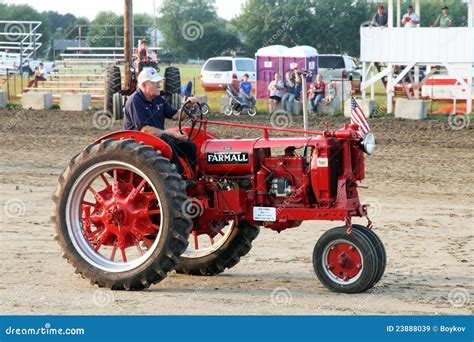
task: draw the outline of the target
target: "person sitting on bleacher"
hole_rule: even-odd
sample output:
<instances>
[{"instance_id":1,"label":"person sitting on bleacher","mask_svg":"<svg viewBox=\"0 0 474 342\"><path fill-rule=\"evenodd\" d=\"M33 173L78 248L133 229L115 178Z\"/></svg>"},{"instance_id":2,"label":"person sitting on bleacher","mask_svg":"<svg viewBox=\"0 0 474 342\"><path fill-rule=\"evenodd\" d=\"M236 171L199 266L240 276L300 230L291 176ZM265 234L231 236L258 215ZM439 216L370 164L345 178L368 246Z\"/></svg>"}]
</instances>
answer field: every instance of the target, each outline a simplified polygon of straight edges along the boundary
<instances>
[{"instance_id":1,"label":"person sitting on bleacher","mask_svg":"<svg viewBox=\"0 0 474 342\"><path fill-rule=\"evenodd\" d=\"M35 67L34 79L31 80L28 84L28 88L33 88L31 87L37 88L38 86L38 81L46 81L47 79L47 72L44 67L44 65L43 63L39 63L39 66Z\"/></svg>"}]
</instances>

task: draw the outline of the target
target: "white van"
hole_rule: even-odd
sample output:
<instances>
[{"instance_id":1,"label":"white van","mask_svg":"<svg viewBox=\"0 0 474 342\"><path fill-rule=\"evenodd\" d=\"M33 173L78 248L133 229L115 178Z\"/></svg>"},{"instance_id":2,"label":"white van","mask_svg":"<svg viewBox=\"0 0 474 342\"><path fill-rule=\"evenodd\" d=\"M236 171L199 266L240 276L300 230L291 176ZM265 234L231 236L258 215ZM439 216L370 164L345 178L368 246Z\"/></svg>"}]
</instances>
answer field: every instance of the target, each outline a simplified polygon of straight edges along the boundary
<instances>
[{"instance_id":1,"label":"white van","mask_svg":"<svg viewBox=\"0 0 474 342\"><path fill-rule=\"evenodd\" d=\"M222 91L231 83L237 90L241 80L242 80L244 74L249 74L249 81L254 84L256 80L256 70L255 59L243 57L214 57L207 60L203 66L201 72L201 84L205 91Z\"/></svg>"}]
</instances>

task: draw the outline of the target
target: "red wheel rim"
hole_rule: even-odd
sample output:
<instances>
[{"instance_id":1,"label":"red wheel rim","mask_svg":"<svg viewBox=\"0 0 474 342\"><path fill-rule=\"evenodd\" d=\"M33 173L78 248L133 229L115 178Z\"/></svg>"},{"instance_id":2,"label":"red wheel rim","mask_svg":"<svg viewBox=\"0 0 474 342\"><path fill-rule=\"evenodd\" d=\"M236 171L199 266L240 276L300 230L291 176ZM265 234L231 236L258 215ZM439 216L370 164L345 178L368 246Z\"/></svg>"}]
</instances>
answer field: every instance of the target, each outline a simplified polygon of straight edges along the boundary
<instances>
[{"instance_id":1,"label":"red wheel rim","mask_svg":"<svg viewBox=\"0 0 474 342\"><path fill-rule=\"evenodd\" d=\"M107 271L121 271L136 267L144 261L146 256L156 245L160 232L160 227L162 223L161 212L161 205L156 191L148 178L139 170L130 166L112 167L106 161L101 167L96 165L84 172L71 190L68 205L70 212L68 226L73 242L78 250L93 264ZM77 205L78 211L73 210ZM112 162L114 165L119 162Z\"/></svg>"},{"instance_id":2,"label":"red wheel rim","mask_svg":"<svg viewBox=\"0 0 474 342\"><path fill-rule=\"evenodd\" d=\"M323 266L327 274L335 281L342 284L349 284L355 282L359 277L363 268L363 258L359 249L352 243L346 240L337 240L326 247L323 253Z\"/></svg>"}]
</instances>

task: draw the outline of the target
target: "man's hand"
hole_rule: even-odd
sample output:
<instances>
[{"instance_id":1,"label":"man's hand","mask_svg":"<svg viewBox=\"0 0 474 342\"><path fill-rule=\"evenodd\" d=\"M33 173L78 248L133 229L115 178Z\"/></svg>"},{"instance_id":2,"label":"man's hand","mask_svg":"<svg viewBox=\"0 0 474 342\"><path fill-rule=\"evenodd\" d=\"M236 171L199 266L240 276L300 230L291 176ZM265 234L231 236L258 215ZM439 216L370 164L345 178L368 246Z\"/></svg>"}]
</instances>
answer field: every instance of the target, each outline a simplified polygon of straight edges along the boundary
<instances>
[{"instance_id":1,"label":"man's hand","mask_svg":"<svg viewBox=\"0 0 474 342\"><path fill-rule=\"evenodd\" d=\"M181 134L181 133L177 131L175 132L167 132L167 134L170 134L174 139L178 140L187 141L188 139L188 138L187 134Z\"/></svg>"}]
</instances>

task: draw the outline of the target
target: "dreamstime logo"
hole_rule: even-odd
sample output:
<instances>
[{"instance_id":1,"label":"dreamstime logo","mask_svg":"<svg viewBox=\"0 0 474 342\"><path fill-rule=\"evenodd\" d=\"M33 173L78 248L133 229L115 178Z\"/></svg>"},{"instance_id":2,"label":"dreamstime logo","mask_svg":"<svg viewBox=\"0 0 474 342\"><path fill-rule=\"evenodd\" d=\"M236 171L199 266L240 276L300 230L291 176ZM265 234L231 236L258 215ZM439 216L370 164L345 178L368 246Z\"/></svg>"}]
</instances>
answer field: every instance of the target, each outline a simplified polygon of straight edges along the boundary
<instances>
[{"instance_id":1,"label":"dreamstime logo","mask_svg":"<svg viewBox=\"0 0 474 342\"><path fill-rule=\"evenodd\" d=\"M26 210L24 202L22 200L15 198L7 200L4 206L4 212L6 217L12 219L10 218L20 217L24 215Z\"/></svg>"},{"instance_id":2,"label":"dreamstime logo","mask_svg":"<svg viewBox=\"0 0 474 342\"><path fill-rule=\"evenodd\" d=\"M182 207L182 211L185 216L192 219L202 215L204 211L204 207L203 203L199 200L195 198L188 198L187 200L183 202Z\"/></svg>"},{"instance_id":3,"label":"dreamstime logo","mask_svg":"<svg viewBox=\"0 0 474 342\"><path fill-rule=\"evenodd\" d=\"M460 308L465 306L469 304L470 300L470 296L469 292L465 289L461 288L455 288L449 292L448 299L448 300L451 305L452 306L456 308Z\"/></svg>"},{"instance_id":4,"label":"dreamstime logo","mask_svg":"<svg viewBox=\"0 0 474 342\"><path fill-rule=\"evenodd\" d=\"M296 14L288 18L287 18L281 28L276 31L270 38L263 43L263 46L266 46L273 45L275 41L281 37L284 32L292 28L292 25L294 25L300 16Z\"/></svg>"},{"instance_id":5,"label":"dreamstime logo","mask_svg":"<svg viewBox=\"0 0 474 342\"><path fill-rule=\"evenodd\" d=\"M96 111L93 115L92 119L92 123L95 128L99 130L106 130L111 128L114 122L112 118L112 114L108 111L100 110L101 111Z\"/></svg>"},{"instance_id":6,"label":"dreamstime logo","mask_svg":"<svg viewBox=\"0 0 474 342\"><path fill-rule=\"evenodd\" d=\"M470 126L470 119L468 115L466 114L450 114L448 118L448 123L449 127L453 130L461 130Z\"/></svg>"},{"instance_id":7,"label":"dreamstime logo","mask_svg":"<svg viewBox=\"0 0 474 342\"><path fill-rule=\"evenodd\" d=\"M379 201L373 198L369 198L364 201L364 202L367 206L367 213L368 217L373 218L377 217L381 213L382 209L382 207Z\"/></svg>"},{"instance_id":8,"label":"dreamstime logo","mask_svg":"<svg viewBox=\"0 0 474 342\"><path fill-rule=\"evenodd\" d=\"M19 41L22 39L24 32L25 34L25 29L23 25L20 23L7 23L4 28L5 35L5 39L11 41Z\"/></svg>"},{"instance_id":9,"label":"dreamstime logo","mask_svg":"<svg viewBox=\"0 0 474 342\"><path fill-rule=\"evenodd\" d=\"M105 291L98 289L93 293L93 302L96 306L101 307L106 307L114 303L115 301L114 295L113 291Z\"/></svg>"},{"instance_id":10,"label":"dreamstime logo","mask_svg":"<svg viewBox=\"0 0 474 342\"><path fill-rule=\"evenodd\" d=\"M291 126L292 124L292 116L287 112L283 110L278 110L273 112L270 116L270 122L272 127L277 128L287 128Z\"/></svg>"},{"instance_id":11,"label":"dreamstime logo","mask_svg":"<svg viewBox=\"0 0 474 342\"><path fill-rule=\"evenodd\" d=\"M181 32L184 39L188 41L194 41L202 38L204 33L204 31L203 27L199 22L195 21L189 21L185 23L184 23L182 27L182 31Z\"/></svg>"},{"instance_id":12,"label":"dreamstime logo","mask_svg":"<svg viewBox=\"0 0 474 342\"><path fill-rule=\"evenodd\" d=\"M291 304L292 300L292 295L289 289L288 289L284 287L277 287L272 291L271 296L271 301L273 305L278 306L287 306Z\"/></svg>"}]
</instances>

